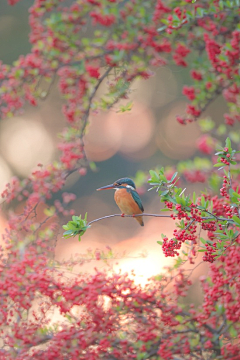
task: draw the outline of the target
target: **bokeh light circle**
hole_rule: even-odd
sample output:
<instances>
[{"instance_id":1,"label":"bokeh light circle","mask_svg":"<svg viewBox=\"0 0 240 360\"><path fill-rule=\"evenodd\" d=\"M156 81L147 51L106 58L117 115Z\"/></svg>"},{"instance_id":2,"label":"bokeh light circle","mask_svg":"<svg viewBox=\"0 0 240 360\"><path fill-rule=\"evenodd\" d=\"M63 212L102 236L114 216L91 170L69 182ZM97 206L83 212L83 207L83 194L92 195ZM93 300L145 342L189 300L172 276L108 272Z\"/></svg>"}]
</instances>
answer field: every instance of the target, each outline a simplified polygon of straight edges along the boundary
<instances>
[{"instance_id":1,"label":"bokeh light circle","mask_svg":"<svg viewBox=\"0 0 240 360\"><path fill-rule=\"evenodd\" d=\"M33 120L32 121L19 118L12 118L1 124L0 141L1 152L3 156L19 175L28 176L32 169L37 163L41 163L44 165L49 163L53 157L54 149L52 140L47 131L41 123Z\"/></svg>"}]
</instances>

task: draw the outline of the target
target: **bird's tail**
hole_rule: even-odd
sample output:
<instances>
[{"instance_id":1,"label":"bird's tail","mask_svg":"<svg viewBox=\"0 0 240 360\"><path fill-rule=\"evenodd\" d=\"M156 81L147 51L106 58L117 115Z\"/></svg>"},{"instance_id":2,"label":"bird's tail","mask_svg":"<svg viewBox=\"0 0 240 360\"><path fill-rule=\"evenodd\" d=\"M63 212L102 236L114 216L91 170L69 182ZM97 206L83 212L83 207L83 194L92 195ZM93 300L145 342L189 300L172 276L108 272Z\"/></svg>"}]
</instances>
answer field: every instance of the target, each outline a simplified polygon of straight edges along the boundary
<instances>
[{"instance_id":1,"label":"bird's tail","mask_svg":"<svg viewBox=\"0 0 240 360\"><path fill-rule=\"evenodd\" d=\"M144 224L142 216L136 216L135 218L141 226L144 226Z\"/></svg>"}]
</instances>

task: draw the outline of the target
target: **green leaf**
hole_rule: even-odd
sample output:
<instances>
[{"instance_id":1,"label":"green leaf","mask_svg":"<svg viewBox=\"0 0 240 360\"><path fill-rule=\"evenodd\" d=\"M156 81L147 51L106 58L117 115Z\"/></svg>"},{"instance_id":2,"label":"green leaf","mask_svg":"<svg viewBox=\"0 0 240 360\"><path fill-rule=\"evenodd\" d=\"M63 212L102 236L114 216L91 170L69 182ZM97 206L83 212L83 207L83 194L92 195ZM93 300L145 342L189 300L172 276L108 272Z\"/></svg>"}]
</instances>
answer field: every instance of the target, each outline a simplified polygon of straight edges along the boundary
<instances>
[{"instance_id":1,"label":"green leaf","mask_svg":"<svg viewBox=\"0 0 240 360\"><path fill-rule=\"evenodd\" d=\"M206 240L201 237L200 236L200 241L204 244L206 244Z\"/></svg>"},{"instance_id":2,"label":"green leaf","mask_svg":"<svg viewBox=\"0 0 240 360\"><path fill-rule=\"evenodd\" d=\"M90 163L89 161L89 166L90 168L93 172L97 171L97 167L95 163L91 161Z\"/></svg>"},{"instance_id":3,"label":"green leaf","mask_svg":"<svg viewBox=\"0 0 240 360\"><path fill-rule=\"evenodd\" d=\"M217 163L213 166L216 167L222 166L221 167L225 166L225 164L221 163Z\"/></svg>"},{"instance_id":4,"label":"green leaf","mask_svg":"<svg viewBox=\"0 0 240 360\"><path fill-rule=\"evenodd\" d=\"M177 201L172 197L168 195L164 198L166 199L172 203L176 205L177 203Z\"/></svg>"},{"instance_id":5,"label":"green leaf","mask_svg":"<svg viewBox=\"0 0 240 360\"><path fill-rule=\"evenodd\" d=\"M233 215L232 219L233 219L236 225L240 226L240 218L235 215Z\"/></svg>"},{"instance_id":6,"label":"green leaf","mask_svg":"<svg viewBox=\"0 0 240 360\"><path fill-rule=\"evenodd\" d=\"M165 25L157 29L158 32L160 32L166 29L168 27Z\"/></svg>"},{"instance_id":7,"label":"green leaf","mask_svg":"<svg viewBox=\"0 0 240 360\"><path fill-rule=\"evenodd\" d=\"M228 152L231 153L232 149L231 145L231 141L229 137L226 139L226 147L228 148Z\"/></svg>"},{"instance_id":8,"label":"green leaf","mask_svg":"<svg viewBox=\"0 0 240 360\"><path fill-rule=\"evenodd\" d=\"M176 197L175 197L178 204L182 205L182 198L180 196L176 195Z\"/></svg>"},{"instance_id":9,"label":"green leaf","mask_svg":"<svg viewBox=\"0 0 240 360\"><path fill-rule=\"evenodd\" d=\"M67 225L69 230L77 230L78 227L79 229L79 224L77 222L69 221Z\"/></svg>"},{"instance_id":10,"label":"green leaf","mask_svg":"<svg viewBox=\"0 0 240 360\"><path fill-rule=\"evenodd\" d=\"M166 177L162 174L160 172L159 176L160 178L163 182L167 182L167 181Z\"/></svg>"},{"instance_id":11,"label":"green leaf","mask_svg":"<svg viewBox=\"0 0 240 360\"><path fill-rule=\"evenodd\" d=\"M151 170L149 172L151 176L151 180L155 182L159 182L159 177L157 173L155 172L157 171Z\"/></svg>"},{"instance_id":12,"label":"green leaf","mask_svg":"<svg viewBox=\"0 0 240 360\"><path fill-rule=\"evenodd\" d=\"M229 190L229 195L232 196L234 192L234 191L231 187Z\"/></svg>"},{"instance_id":13,"label":"green leaf","mask_svg":"<svg viewBox=\"0 0 240 360\"><path fill-rule=\"evenodd\" d=\"M175 179L177 176L178 172L175 172L172 177L170 181L171 184Z\"/></svg>"},{"instance_id":14,"label":"green leaf","mask_svg":"<svg viewBox=\"0 0 240 360\"><path fill-rule=\"evenodd\" d=\"M161 19L161 22L165 24L166 25L168 25L169 21L166 19Z\"/></svg>"},{"instance_id":15,"label":"green leaf","mask_svg":"<svg viewBox=\"0 0 240 360\"><path fill-rule=\"evenodd\" d=\"M72 236L73 233L72 230L68 230L63 233L64 238L66 236L70 236L68 235Z\"/></svg>"},{"instance_id":16,"label":"green leaf","mask_svg":"<svg viewBox=\"0 0 240 360\"><path fill-rule=\"evenodd\" d=\"M200 17L203 17L205 10L202 8L198 7L197 10L198 15L200 15Z\"/></svg>"},{"instance_id":17,"label":"green leaf","mask_svg":"<svg viewBox=\"0 0 240 360\"><path fill-rule=\"evenodd\" d=\"M231 336L231 337L236 338L238 336L238 332L236 330L233 326L234 325L230 326L229 331L229 332Z\"/></svg>"}]
</instances>

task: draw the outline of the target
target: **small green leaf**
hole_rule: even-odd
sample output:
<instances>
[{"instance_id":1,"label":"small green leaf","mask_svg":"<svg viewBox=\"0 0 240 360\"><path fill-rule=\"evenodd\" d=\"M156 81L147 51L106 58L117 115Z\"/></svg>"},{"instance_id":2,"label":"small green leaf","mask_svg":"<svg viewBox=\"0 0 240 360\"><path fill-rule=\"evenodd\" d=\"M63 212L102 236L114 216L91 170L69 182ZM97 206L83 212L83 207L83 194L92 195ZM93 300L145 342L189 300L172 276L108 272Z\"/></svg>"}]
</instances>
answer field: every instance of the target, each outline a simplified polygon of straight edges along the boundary
<instances>
[{"instance_id":1,"label":"small green leaf","mask_svg":"<svg viewBox=\"0 0 240 360\"><path fill-rule=\"evenodd\" d=\"M150 170L149 172L151 176L151 180L155 182L159 182L159 177L157 173L153 170Z\"/></svg>"},{"instance_id":2,"label":"small green leaf","mask_svg":"<svg viewBox=\"0 0 240 360\"><path fill-rule=\"evenodd\" d=\"M217 163L213 166L216 167L222 166L223 168L224 164L222 163Z\"/></svg>"},{"instance_id":3,"label":"small green leaf","mask_svg":"<svg viewBox=\"0 0 240 360\"><path fill-rule=\"evenodd\" d=\"M180 196L176 195L176 200L178 204L182 205L182 198Z\"/></svg>"},{"instance_id":4,"label":"small green leaf","mask_svg":"<svg viewBox=\"0 0 240 360\"><path fill-rule=\"evenodd\" d=\"M228 152L231 153L232 149L231 145L231 141L229 137L226 139L226 147L228 148Z\"/></svg>"},{"instance_id":5,"label":"small green leaf","mask_svg":"<svg viewBox=\"0 0 240 360\"><path fill-rule=\"evenodd\" d=\"M64 238L66 236L70 236L68 235L72 236L73 233L72 230L68 230L63 233Z\"/></svg>"},{"instance_id":6,"label":"small green leaf","mask_svg":"<svg viewBox=\"0 0 240 360\"><path fill-rule=\"evenodd\" d=\"M166 177L162 174L160 172L159 176L160 178L163 182L167 182L167 181Z\"/></svg>"},{"instance_id":7,"label":"small green leaf","mask_svg":"<svg viewBox=\"0 0 240 360\"><path fill-rule=\"evenodd\" d=\"M74 215L73 214L72 219L75 223L76 222L79 220L79 217ZM80 217L81 219L81 216Z\"/></svg>"},{"instance_id":8,"label":"small green leaf","mask_svg":"<svg viewBox=\"0 0 240 360\"><path fill-rule=\"evenodd\" d=\"M178 172L175 172L172 177L170 181L171 184L175 179L177 176Z\"/></svg>"},{"instance_id":9,"label":"small green leaf","mask_svg":"<svg viewBox=\"0 0 240 360\"><path fill-rule=\"evenodd\" d=\"M240 223L240 218L235 215L233 215L232 218L234 220L235 224L237 224L239 227Z\"/></svg>"},{"instance_id":10,"label":"small green leaf","mask_svg":"<svg viewBox=\"0 0 240 360\"><path fill-rule=\"evenodd\" d=\"M234 325L230 326L229 331L230 334L232 338L236 338L238 336L238 332L236 330L233 326Z\"/></svg>"},{"instance_id":11,"label":"small green leaf","mask_svg":"<svg viewBox=\"0 0 240 360\"><path fill-rule=\"evenodd\" d=\"M159 32L163 31L167 28L166 25L163 26L157 29L157 32Z\"/></svg>"}]
</instances>

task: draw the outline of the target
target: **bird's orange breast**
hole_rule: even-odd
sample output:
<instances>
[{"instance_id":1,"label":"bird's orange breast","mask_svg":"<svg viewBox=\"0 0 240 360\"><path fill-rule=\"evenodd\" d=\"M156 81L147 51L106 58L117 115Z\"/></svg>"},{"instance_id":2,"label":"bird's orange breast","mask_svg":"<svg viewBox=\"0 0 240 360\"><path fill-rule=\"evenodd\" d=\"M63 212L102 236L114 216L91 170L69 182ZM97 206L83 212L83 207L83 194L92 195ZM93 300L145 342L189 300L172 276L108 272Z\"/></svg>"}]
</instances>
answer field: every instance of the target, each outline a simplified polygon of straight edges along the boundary
<instances>
[{"instance_id":1,"label":"bird's orange breast","mask_svg":"<svg viewBox=\"0 0 240 360\"><path fill-rule=\"evenodd\" d=\"M125 189L119 189L115 191L114 198L116 203L120 209L122 213L129 215L136 214L141 214L142 212L138 205L134 200L131 194Z\"/></svg>"}]
</instances>

